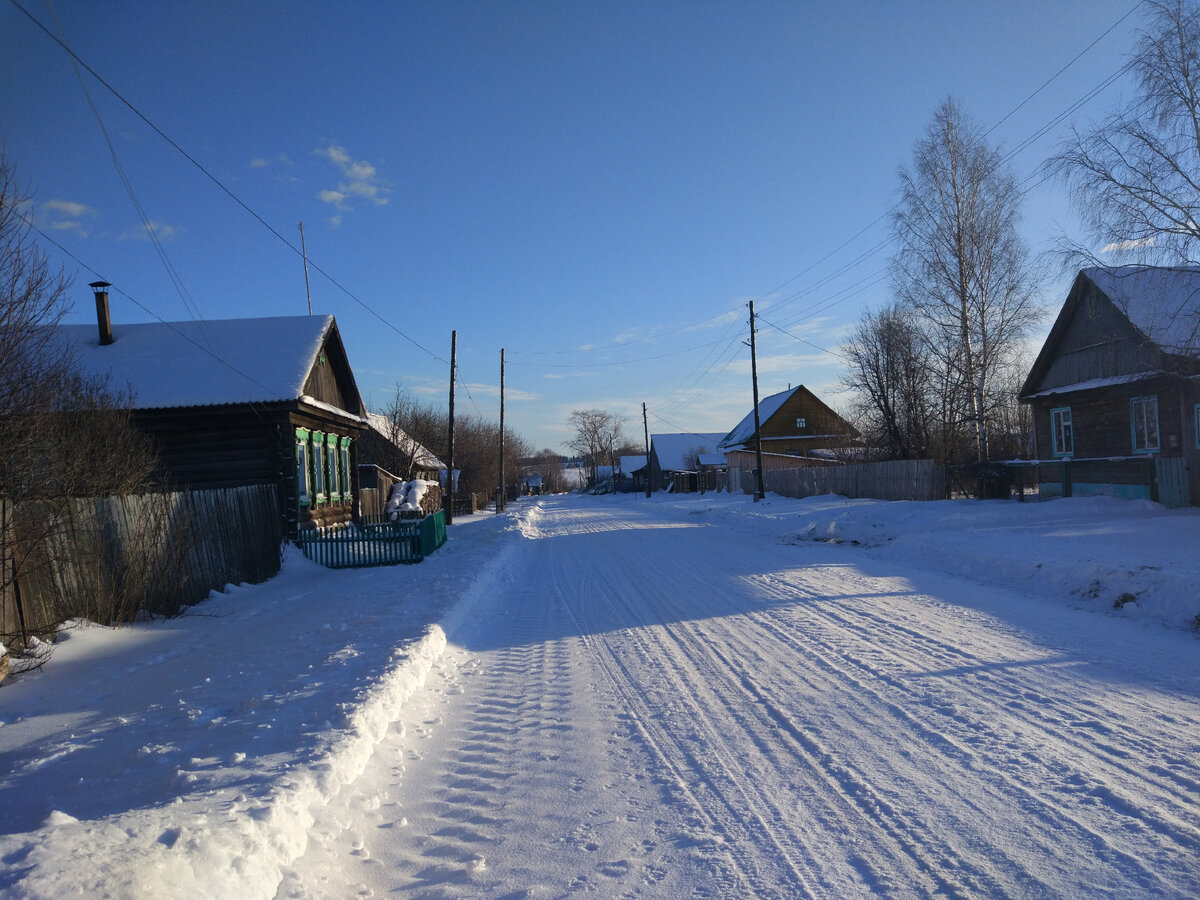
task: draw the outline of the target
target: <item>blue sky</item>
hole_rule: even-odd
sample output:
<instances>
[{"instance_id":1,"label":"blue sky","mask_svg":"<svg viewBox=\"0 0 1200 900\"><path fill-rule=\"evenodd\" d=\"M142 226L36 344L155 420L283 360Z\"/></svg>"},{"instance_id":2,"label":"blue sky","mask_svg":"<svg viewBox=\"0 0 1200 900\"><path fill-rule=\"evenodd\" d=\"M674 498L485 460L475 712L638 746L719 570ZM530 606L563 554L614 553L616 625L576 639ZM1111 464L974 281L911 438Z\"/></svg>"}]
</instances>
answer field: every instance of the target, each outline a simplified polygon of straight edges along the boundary
<instances>
[{"instance_id":1,"label":"blue sky","mask_svg":"<svg viewBox=\"0 0 1200 900\"><path fill-rule=\"evenodd\" d=\"M802 382L840 407L838 345L860 314L888 299L888 211L896 196L897 174L940 99L952 94L1005 150L1024 144L1114 74L1126 59L1141 21L1134 2L713 3L93 2L20 3L213 177L202 172L85 71L10 2L0 6L0 138L33 198L34 221L86 267L47 244L49 256L77 274L70 322L92 320L89 280L109 280L116 322L305 314L302 261L261 220L298 247L303 220L315 311L335 313L364 399L379 408L400 384L420 397L446 403L451 330L458 330L458 410L498 419L500 348L506 350L506 424L538 447L562 448L571 409L602 408L625 417L628 435L641 438L641 403L650 409L650 432L729 430L751 407L746 301L767 321L758 334L762 395ZM1058 184L1046 181L1026 196L1024 232L1034 250L1044 250L1058 231L1077 236L1076 218ZM1072 122L1098 118L1133 86L1119 80L1011 158L1019 179L1034 173ZM104 131L171 267L161 260L114 165ZM1056 311L1070 280L1060 274L1046 283L1045 302Z\"/></svg>"}]
</instances>

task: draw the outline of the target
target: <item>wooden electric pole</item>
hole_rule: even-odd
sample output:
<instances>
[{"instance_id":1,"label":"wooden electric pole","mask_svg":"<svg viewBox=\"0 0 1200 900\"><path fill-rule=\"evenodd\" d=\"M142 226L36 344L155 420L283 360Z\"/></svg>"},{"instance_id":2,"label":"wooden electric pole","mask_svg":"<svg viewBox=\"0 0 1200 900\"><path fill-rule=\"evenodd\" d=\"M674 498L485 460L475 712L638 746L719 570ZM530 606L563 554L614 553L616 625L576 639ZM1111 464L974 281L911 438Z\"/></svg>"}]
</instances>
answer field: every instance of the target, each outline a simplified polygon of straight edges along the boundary
<instances>
[{"instance_id":1,"label":"wooden electric pole","mask_svg":"<svg viewBox=\"0 0 1200 900\"><path fill-rule=\"evenodd\" d=\"M752 356L752 371L755 435L756 474L754 503L765 498L765 493L761 445L758 380L757 376L754 303L750 300L749 304L750 316L750 344Z\"/></svg>"},{"instance_id":2,"label":"wooden electric pole","mask_svg":"<svg viewBox=\"0 0 1200 900\"><path fill-rule=\"evenodd\" d=\"M647 411L645 402L643 402L643 413L644 435L646 454L645 476L646 480L646 498L652 497L652 484L650 464L650 447L648 433Z\"/></svg>"},{"instance_id":3,"label":"wooden electric pole","mask_svg":"<svg viewBox=\"0 0 1200 900\"><path fill-rule=\"evenodd\" d=\"M456 329L452 333L452 342L450 362L450 378L449 401L447 480L446 525L452 525L455 491L454 466L454 428L455 406L456 354Z\"/></svg>"},{"instance_id":4,"label":"wooden electric pole","mask_svg":"<svg viewBox=\"0 0 1200 900\"><path fill-rule=\"evenodd\" d=\"M496 504L496 514L500 513L504 507L506 498L505 491L505 470L504 447L505 442L504 421L505 351L501 347L500 356L500 421L499 474L499 491Z\"/></svg>"}]
</instances>

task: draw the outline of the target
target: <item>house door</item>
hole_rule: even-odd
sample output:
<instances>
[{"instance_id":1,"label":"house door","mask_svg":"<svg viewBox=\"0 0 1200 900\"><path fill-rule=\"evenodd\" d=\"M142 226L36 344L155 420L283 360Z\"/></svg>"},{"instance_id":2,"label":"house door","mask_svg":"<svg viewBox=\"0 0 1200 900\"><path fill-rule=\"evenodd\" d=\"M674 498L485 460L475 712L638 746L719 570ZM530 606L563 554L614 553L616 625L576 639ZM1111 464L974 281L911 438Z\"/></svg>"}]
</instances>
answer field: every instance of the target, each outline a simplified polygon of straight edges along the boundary
<instances>
[{"instance_id":1,"label":"house door","mask_svg":"<svg viewBox=\"0 0 1200 900\"><path fill-rule=\"evenodd\" d=\"M1181 457L1168 457L1155 459L1155 476L1158 494L1158 501L1165 506L1173 508L1189 506L1189 482L1186 458Z\"/></svg>"}]
</instances>

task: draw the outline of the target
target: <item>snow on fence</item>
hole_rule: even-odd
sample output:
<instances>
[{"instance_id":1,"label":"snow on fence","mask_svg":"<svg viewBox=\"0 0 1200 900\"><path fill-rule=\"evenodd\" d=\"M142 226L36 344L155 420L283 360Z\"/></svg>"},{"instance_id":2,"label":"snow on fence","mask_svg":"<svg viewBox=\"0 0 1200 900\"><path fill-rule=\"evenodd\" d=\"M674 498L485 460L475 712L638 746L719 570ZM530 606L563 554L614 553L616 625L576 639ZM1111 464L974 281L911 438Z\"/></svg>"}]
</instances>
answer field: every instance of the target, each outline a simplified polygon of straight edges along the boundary
<instances>
[{"instance_id":1,"label":"snow on fence","mask_svg":"<svg viewBox=\"0 0 1200 900\"><path fill-rule=\"evenodd\" d=\"M65 618L81 615L101 621L124 620L140 611L172 614L230 583L259 583L279 572L283 534L277 492L273 485L252 485L225 489L70 499L50 508L43 506L26 509L0 501L0 545L6 572L0 580L0 635L34 634L49 629ZM18 569L16 591L11 576L14 565Z\"/></svg>"},{"instance_id":2,"label":"snow on fence","mask_svg":"<svg viewBox=\"0 0 1200 900\"><path fill-rule=\"evenodd\" d=\"M795 499L831 493L853 498L866 498L888 500L940 500L946 498L946 476L944 467L935 465L932 460L900 460L840 466L825 466L770 470L764 471L764 487L768 491ZM753 471L741 470L739 479L743 490L749 494L754 488Z\"/></svg>"},{"instance_id":3,"label":"snow on fence","mask_svg":"<svg viewBox=\"0 0 1200 900\"><path fill-rule=\"evenodd\" d=\"M404 519L367 524L362 522L322 528L302 529L297 536L296 543L308 559L330 568L355 568L418 563L445 543L446 537L445 515L440 511L419 519Z\"/></svg>"}]
</instances>

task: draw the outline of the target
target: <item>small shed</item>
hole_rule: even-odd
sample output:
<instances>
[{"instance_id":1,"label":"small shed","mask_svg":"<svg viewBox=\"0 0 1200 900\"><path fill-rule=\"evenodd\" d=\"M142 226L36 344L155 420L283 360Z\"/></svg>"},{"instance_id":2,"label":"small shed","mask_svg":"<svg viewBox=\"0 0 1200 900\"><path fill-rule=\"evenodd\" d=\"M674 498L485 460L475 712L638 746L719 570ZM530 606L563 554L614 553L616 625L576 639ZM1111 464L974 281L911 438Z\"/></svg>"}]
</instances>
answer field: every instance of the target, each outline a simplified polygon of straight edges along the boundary
<instances>
[{"instance_id":1,"label":"small shed","mask_svg":"<svg viewBox=\"0 0 1200 900\"><path fill-rule=\"evenodd\" d=\"M675 478L676 473L695 472L699 467L698 459L702 455L714 452L723 437L722 433L678 433L674 434L650 434L650 452L648 462L649 477L654 490L661 490L671 485L686 483Z\"/></svg>"}]
</instances>

